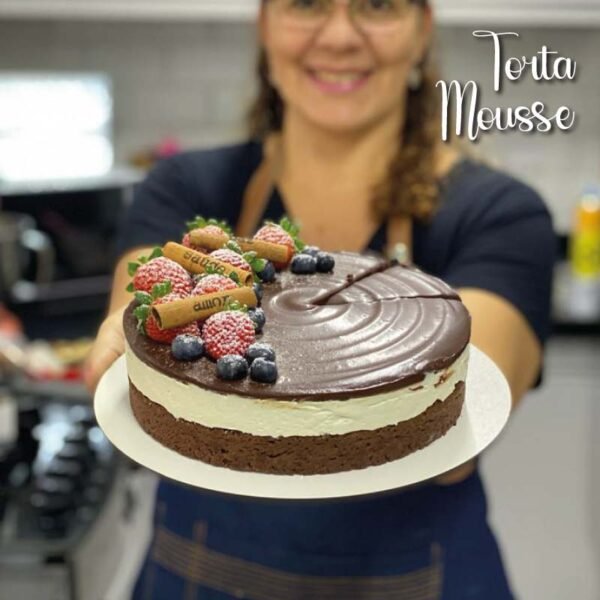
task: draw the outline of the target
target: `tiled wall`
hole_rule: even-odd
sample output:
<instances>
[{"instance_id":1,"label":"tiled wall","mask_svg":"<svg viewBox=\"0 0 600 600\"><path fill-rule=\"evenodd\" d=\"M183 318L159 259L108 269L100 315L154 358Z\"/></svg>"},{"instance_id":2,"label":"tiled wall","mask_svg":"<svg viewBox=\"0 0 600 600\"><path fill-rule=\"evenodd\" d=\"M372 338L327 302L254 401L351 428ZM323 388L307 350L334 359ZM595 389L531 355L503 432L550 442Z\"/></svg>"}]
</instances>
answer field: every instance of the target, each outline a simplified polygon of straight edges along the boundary
<instances>
[{"instance_id":1,"label":"tiled wall","mask_svg":"<svg viewBox=\"0 0 600 600\"><path fill-rule=\"evenodd\" d=\"M239 139L244 134L243 111L252 95L255 48L255 27L246 24L182 23L103 23L2 21L0 25L0 69L65 70L106 71L114 81L116 150L120 160L167 135L176 135L186 146L209 145ZM597 30L523 30L514 27L497 30L520 30L521 40L507 42L507 54L531 56L544 44L576 59L580 65L577 83L536 83L529 77L518 84L507 85L501 98L492 91L492 42L473 39L470 28L443 28L438 35L444 72L446 79L475 80L481 84L484 105L494 107L498 105L511 106L542 100L553 108L566 104L575 108L580 116L575 131L544 136L516 133L488 134L475 150L529 181L542 192L552 209L558 229L566 230L570 223L572 208L580 189L588 182L600 182L600 80L597 76Z\"/></svg>"}]
</instances>

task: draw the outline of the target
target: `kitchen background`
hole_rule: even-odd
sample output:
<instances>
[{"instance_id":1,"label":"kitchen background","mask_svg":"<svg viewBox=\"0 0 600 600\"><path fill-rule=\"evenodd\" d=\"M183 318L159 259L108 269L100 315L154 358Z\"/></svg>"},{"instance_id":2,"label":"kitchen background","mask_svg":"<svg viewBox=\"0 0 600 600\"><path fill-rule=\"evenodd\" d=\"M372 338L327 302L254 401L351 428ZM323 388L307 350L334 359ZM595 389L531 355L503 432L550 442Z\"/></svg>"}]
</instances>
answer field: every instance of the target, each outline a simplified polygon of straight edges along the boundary
<instances>
[{"instance_id":1,"label":"kitchen background","mask_svg":"<svg viewBox=\"0 0 600 600\"><path fill-rule=\"evenodd\" d=\"M252 20L254 2L247 0L116 1L112 0L0 0L0 71L101 72L112 80L115 165L122 168L167 138L174 138L185 148L234 142L244 137L244 110L252 96L256 35ZM532 392L499 441L484 455L483 470L490 492L491 514L518 597L528 600L598 600L600 552L600 451L593 438L600 421L599 389L600 317L578 324L563 324L564 314L557 308L556 334L548 346L544 387ZM586 0L575 3L535 0L523 2L480 0L447 0L438 2L440 21L438 45L443 78L479 81L485 106L527 105L543 99L553 110L564 104L575 108L579 122L573 131L546 136L511 133L488 134L472 150L534 185L547 201L563 244L571 233L577 201L586 185L600 183L600 82L598 63L600 1ZM506 42L507 55L532 56L544 45L577 61L579 72L576 83L536 83L527 75L517 84L507 84L501 97L492 92L492 42L472 38L473 29L520 32L521 39ZM100 182L94 200L120 204L139 175L126 170L107 183ZM108 281L99 279L94 290L96 297L78 332L91 333L99 315ZM137 557L131 555L113 581L113 589L101 597L121 599ZM148 532L146 504L134 511L135 540L141 548ZM127 501L135 507L136 490L152 485L152 478L136 472ZM75 213L90 192L83 183L81 196L71 189L67 200L54 192L55 201L72 203ZM33 203L31 196L13 195L5 188L5 205L17 211L20 196ZM569 281L558 277L556 296L569 298ZM0 553L0 578L10 561ZM8 596L0 582L0 599L17 597L13 589ZM38 315L20 306L25 318L34 321ZM7 531L0 528L0 548Z\"/></svg>"}]
</instances>

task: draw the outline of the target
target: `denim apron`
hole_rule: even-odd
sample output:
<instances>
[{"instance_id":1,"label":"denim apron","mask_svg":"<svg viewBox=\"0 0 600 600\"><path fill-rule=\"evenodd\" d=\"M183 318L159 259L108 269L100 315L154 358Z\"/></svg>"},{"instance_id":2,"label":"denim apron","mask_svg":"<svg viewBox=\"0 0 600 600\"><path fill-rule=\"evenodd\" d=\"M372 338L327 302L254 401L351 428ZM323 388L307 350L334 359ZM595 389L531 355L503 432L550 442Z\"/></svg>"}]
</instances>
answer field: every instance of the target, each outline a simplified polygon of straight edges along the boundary
<instances>
[{"instance_id":1,"label":"denim apron","mask_svg":"<svg viewBox=\"0 0 600 600\"><path fill-rule=\"evenodd\" d=\"M512 598L496 543L487 523L485 498L480 476L476 472L462 482L449 486L429 485L403 492L345 500L296 502L282 501L260 501L205 492L165 480L160 483L157 495L153 539L133 596L135 600L462 600L508 600Z\"/></svg>"}]
</instances>

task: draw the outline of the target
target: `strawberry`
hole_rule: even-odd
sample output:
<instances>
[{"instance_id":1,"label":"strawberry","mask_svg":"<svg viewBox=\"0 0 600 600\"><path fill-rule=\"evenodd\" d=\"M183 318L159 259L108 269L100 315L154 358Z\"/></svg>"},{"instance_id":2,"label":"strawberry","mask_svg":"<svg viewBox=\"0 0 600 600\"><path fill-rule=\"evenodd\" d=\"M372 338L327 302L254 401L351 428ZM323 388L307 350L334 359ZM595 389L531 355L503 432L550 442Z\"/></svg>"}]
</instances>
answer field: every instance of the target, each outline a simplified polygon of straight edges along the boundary
<instances>
[{"instance_id":1,"label":"strawberry","mask_svg":"<svg viewBox=\"0 0 600 600\"><path fill-rule=\"evenodd\" d=\"M239 286L234 282L231 278L223 275L215 274L210 274L200 278L191 293L191 295L200 295L235 289Z\"/></svg>"},{"instance_id":2,"label":"strawberry","mask_svg":"<svg viewBox=\"0 0 600 600\"><path fill-rule=\"evenodd\" d=\"M210 316L205 322L202 331L206 352L215 360L227 355L235 355L244 356L249 347L254 343L256 338L254 324L248 315L241 311L235 310L227 310Z\"/></svg>"},{"instance_id":3,"label":"strawberry","mask_svg":"<svg viewBox=\"0 0 600 600\"><path fill-rule=\"evenodd\" d=\"M186 247L196 250L200 252L205 252L206 249L192 243L190 239L190 232L186 232L181 240L181 244Z\"/></svg>"},{"instance_id":4,"label":"strawberry","mask_svg":"<svg viewBox=\"0 0 600 600\"><path fill-rule=\"evenodd\" d=\"M181 294L171 291L170 282L154 285L151 294L144 292L137 292L135 296L139 306L135 309L134 314L138 320L138 329L151 339L160 343L169 344L180 334L188 334L199 336L200 332L197 322L193 322L184 326L168 329L161 329L152 312L152 307L161 304L167 303L182 298Z\"/></svg>"},{"instance_id":5,"label":"strawberry","mask_svg":"<svg viewBox=\"0 0 600 600\"><path fill-rule=\"evenodd\" d=\"M203 252L207 252L207 250L197 245L191 243L190 236L190 232L199 229L201 229L212 235L223 237L223 246L230 239L233 234L231 229L225 221L219 221L215 219L206 219L200 216L196 216L194 219L186 223L187 229L187 233L184 235L181 243L185 246Z\"/></svg>"},{"instance_id":6,"label":"strawberry","mask_svg":"<svg viewBox=\"0 0 600 600\"><path fill-rule=\"evenodd\" d=\"M262 272L266 265L267 261L258 257L256 252L252 251L243 253L238 243L234 240L229 240L222 249L216 250L210 254L210 256L244 270L253 273L254 281L259 281L258 273Z\"/></svg>"},{"instance_id":7,"label":"strawberry","mask_svg":"<svg viewBox=\"0 0 600 600\"><path fill-rule=\"evenodd\" d=\"M222 220L221 221L214 219L206 219L201 216L196 216L194 219L186 223L187 229L189 231L200 228L205 230L211 233L224 234L229 238L233 235L231 228L226 221Z\"/></svg>"},{"instance_id":8,"label":"strawberry","mask_svg":"<svg viewBox=\"0 0 600 600\"><path fill-rule=\"evenodd\" d=\"M297 251L301 251L304 247L304 243L299 240L298 235L299 231L298 227L291 222L287 217L283 217L279 224L271 222L266 222L264 226L255 234L253 239L272 243L287 246L289 250L288 261L285 263L275 263L275 267L280 270L286 267L293 256Z\"/></svg>"},{"instance_id":9,"label":"strawberry","mask_svg":"<svg viewBox=\"0 0 600 600\"><path fill-rule=\"evenodd\" d=\"M190 293L192 288L193 283L190 275L185 268L174 261L163 256L159 256L144 262L142 257L138 263L129 263L129 274L133 276L132 284L128 288L129 291L138 291L150 293L154 285L167 281L171 281L171 286L173 291L181 295L186 295Z\"/></svg>"},{"instance_id":10,"label":"strawberry","mask_svg":"<svg viewBox=\"0 0 600 600\"><path fill-rule=\"evenodd\" d=\"M233 250L228 248L225 248L217 250L210 253L211 257L248 272L252 272L252 267L244 257Z\"/></svg>"}]
</instances>

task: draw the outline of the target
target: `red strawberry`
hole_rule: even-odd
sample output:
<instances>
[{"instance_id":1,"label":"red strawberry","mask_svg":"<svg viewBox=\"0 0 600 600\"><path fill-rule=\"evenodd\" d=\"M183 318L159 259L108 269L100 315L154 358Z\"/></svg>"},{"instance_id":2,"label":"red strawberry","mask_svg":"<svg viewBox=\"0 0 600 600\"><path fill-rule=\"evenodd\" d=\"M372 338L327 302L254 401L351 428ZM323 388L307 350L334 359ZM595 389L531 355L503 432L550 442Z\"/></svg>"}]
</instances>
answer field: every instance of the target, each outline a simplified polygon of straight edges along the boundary
<instances>
[{"instance_id":1,"label":"red strawberry","mask_svg":"<svg viewBox=\"0 0 600 600\"><path fill-rule=\"evenodd\" d=\"M215 236L219 236L223 238L225 243L230 239L230 235L219 226L210 224L201 229L204 231L204 232Z\"/></svg>"},{"instance_id":2,"label":"red strawberry","mask_svg":"<svg viewBox=\"0 0 600 600\"><path fill-rule=\"evenodd\" d=\"M236 289L238 286L232 279L223 275L215 274L210 274L200 278L190 295L200 295L218 292L227 290Z\"/></svg>"},{"instance_id":3,"label":"red strawberry","mask_svg":"<svg viewBox=\"0 0 600 600\"><path fill-rule=\"evenodd\" d=\"M235 311L224 311L211 316L205 321L202 331L206 352L215 360L230 354L244 356L249 347L256 341L254 323L246 313Z\"/></svg>"},{"instance_id":4,"label":"red strawberry","mask_svg":"<svg viewBox=\"0 0 600 600\"><path fill-rule=\"evenodd\" d=\"M155 341L166 344L170 344L177 335L184 334L200 335L199 328L197 322L193 322L184 326L168 329L161 329L151 311L151 307L180 299L182 297L180 294L173 292L153 300L150 304L146 304L138 307L135 314L139 321L139 325L147 336Z\"/></svg>"},{"instance_id":5,"label":"red strawberry","mask_svg":"<svg viewBox=\"0 0 600 600\"><path fill-rule=\"evenodd\" d=\"M151 293L152 289L157 283L161 283L165 281L170 281L172 290L180 295L188 295L191 291L193 284L190 274L180 265L174 261L165 257L159 257L153 259L146 263L139 266L135 272L133 279L133 286L135 290Z\"/></svg>"},{"instance_id":6,"label":"red strawberry","mask_svg":"<svg viewBox=\"0 0 600 600\"><path fill-rule=\"evenodd\" d=\"M265 225L254 235L254 239L276 244L287 246L289 249L289 259L287 263L274 263L274 266L279 270L285 268L295 253L296 251L296 245L293 237L280 226L274 223L270 223Z\"/></svg>"},{"instance_id":7,"label":"red strawberry","mask_svg":"<svg viewBox=\"0 0 600 600\"><path fill-rule=\"evenodd\" d=\"M252 268L250 264L246 261L244 257L232 250L225 248L217 250L210 253L210 256L216 259L229 264L237 268L250 272L252 272Z\"/></svg>"}]
</instances>

